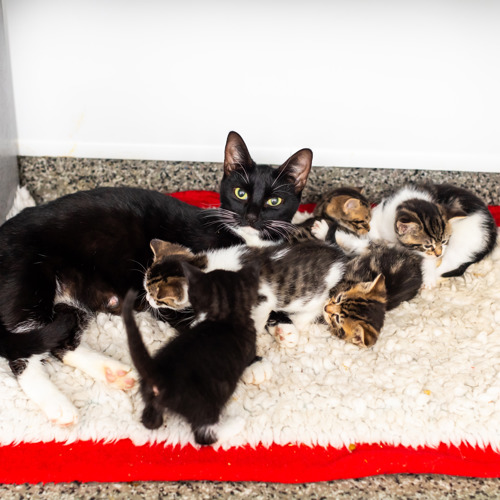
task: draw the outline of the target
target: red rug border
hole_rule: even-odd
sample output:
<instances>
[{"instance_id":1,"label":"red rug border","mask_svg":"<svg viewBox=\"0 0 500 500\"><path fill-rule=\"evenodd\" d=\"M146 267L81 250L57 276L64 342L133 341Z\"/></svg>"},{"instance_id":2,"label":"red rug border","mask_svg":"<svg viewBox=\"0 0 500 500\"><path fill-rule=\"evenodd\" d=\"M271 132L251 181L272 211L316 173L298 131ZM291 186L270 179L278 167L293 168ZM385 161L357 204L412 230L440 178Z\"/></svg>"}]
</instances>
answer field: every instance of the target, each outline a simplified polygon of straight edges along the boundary
<instances>
[{"instance_id":1,"label":"red rug border","mask_svg":"<svg viewBox=\"0 0 500 500\"><path fill-rule=\"evenodd\" d=\"M383 474L410 473L442 474L469 477L500 478L500 454L489 447L481 448L462 443L457 447L443 443L436 447L409 447L381 444L358 444L340 448L299 445L247 446L225 450L208 447L199 449L189 446L165 446L161 444L137 446L127 439L110 443L87 441L79 441L70 444L54 442L38 443L24 443L0 447L0 484L80 482L182 481L191 480L276 482L281 483L301 483L356 478ZM205 191L186 191L171 194L187 202L204 207L217 207L219 202L218 193ZM490 211L500 227L500 206L491 206ZM300 206L300 211L313 211L314 203Z\"/></svg>"},{"instance_id":2,"label":"red rug border","mask_svg":"<svg viewBox=\"0 0 500 500\"><path fill-rule=\"evenodd\" d=\"M425 447L414 448L379 444L361 444L339 449L331 447L296 445L280 445L233 448L225 450L208 447L197 449L191 446L175 447L161 444L136 446L129 440L122 440L112 443L80 441L70 444L52 442L46 443L26 443L0 448L0 482L4 484L78 482L186 481L191 480L272 482L290 484L356 478L383 474L410 473L442 474L469 477L500 478L500 454L488 447L484 449L463 444L456 446L441 444L437 448Z\"/></svg>"}]
</instances>

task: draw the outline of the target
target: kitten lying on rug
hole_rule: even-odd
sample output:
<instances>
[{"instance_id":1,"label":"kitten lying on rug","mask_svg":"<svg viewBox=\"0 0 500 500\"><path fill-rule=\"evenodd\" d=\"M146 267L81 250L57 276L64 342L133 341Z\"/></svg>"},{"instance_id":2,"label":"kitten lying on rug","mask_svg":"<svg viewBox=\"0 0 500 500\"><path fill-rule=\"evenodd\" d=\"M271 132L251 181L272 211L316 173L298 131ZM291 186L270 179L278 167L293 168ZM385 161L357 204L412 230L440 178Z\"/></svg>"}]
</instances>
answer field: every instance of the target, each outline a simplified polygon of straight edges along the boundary
<instances>
[{"instance_id":1,"label":"kitten lying on rug","mask_svg":"<svg viewBox=\"0 0 500 500\"><path fill-rule=\"evenodd\" d=\"M122 299L130 288L141 289L143 276L142 272L152 261L150 242L154 237L176 242L198 250L225 247L242 242L239 233L258 241L280 240L292 226L290 222L299 205L301 195L311 167L312 153L307 149L299 150L279 168L254 164L240 135L232 131L227 139L221 188L221 208L209 211L203 210L157 192L133 188L100 188L68 195L44 205L26 209L0 226L0 355L8 360L11 368L25 394L42 409L50 420L63 426L77 422L77 410L64 394L50 381L42 365L43 357L52 352L65 363L80 369L94 378L122 389L130 388L135 382L129 367L110 358L80 346L80 337L93 313L104 311L120 314ZM137 301L136 308L141 309L146 305Z\"/></svg>"},{"instance_id":2,"label":"kitten lying on rug","mask_svg":"<svg viewBox=\"0 0 500 500\"><path fill-rule=\"evenodd\" d=\"M418 186L405 186L374 208L372 215L372 222L369 238L373 240L381 240L400 244L424 256L424 285L430 287L434 286L440 277L448 277L461 276L470 265L479 261L491 253L496 243L497 229L493 218L484 202L471 192L464 189L446 184L436 185L429 184Z\"/></svg>"},{"instance_id":3,"label":"kitten lying on rug","mask_svg":"<svg viewBox=\"0 0 500 500\"><path fill-rule=\"evenodd\" d=\"M295 230L289 239L292 243L318 239L331 243L337 243L337 238L348 237L356 238L367 234L370 228L371 210L369 202L362 193L362 189L349 187L339 187L322 196L315 208L312 217L297 225ZM282 311L273 311L268 318L267 327L268 331L289 347L293 347L298 339L298 331L286 313Z\"/></svg>"},{"instance_id":4,"label":"kitten lying on rug","mask_svg":"<svg viewBox=\"0 0 500 500\"><path fill-rule=\"evenodd\" d=\"M346 266L346 271L341 281L331 290L331 298L324 307L323 317L335 335L357 345L371 347L378 338L385 319L385 312L416 296L422 284L422 257L404 248L372 242L361 254L350 259Z\"/></svg>"},{"instance_id":5,"label":"kitten lying on rug","mask_svg":"<svg viewBox=\"0 0 500 500\"><path fill-rule=\"evenodd\" d=\"M330 243L335 243L335 236L337 232L358 235L364 235L370 230L371 210L369 202L362 193L362 189L347 187L339 187L322 196L315 208L312 217L297 225L297 229L293 234L293 239L299 241L315 238L312 228L315 223L319 221L324 221L329 226L322 239Z\"/></svg>"},{"instance_id":6,"label":"kitten lying on rug","mask_svg":"<svg viewBox=\"0 0 500 500\"><path fill-rule=\"evenodd\" d=\"M142 422L149 430L162 426L164 410L170 410L184 417L191 426L196 442L201 445L210 445L229 432L237 432L240 422L234 419L229 423L219 424L220 414L234 391L244 371L256 359L256 331L250 313L258 298L259 268L254 263L236 272L221 270L215 270L206 274L184 261L180 261L187 287L188 299L196 316L191 325L164 346L152 358L145 346L133 316L135 293L128 293L123 309L123 317L132 359L141 379L141 392L145 405L142 416Z\"/></svg>"},{"instance_id":7,"label":"kitten lying on rug","mask_svg":"<svg viewBox=\"0 0 500 500\"><path fill-rule=\"evenodd\" d=\"M245 245L195 254L186 248L166 242L152 241L156 260L145 273L144 286L149 304L161 313L166 308L185 309L189 307L187 284L182 271L181 264L184 260L195 265L206 272L216 269L236 270L255 261L259 263L261 268L259 294L259 302L252 310L252 316L258 334L264 332L270 312L274 310L284 311L289 314L296 329L300 330L308 326L321 316L323 307L329 296L329 290L339 282L344 272L346 258L343 252L335 246L327 245L319 241L308 241L291 245L283 245L261 248L252 248Z\"/></svg>"}]
</instances>

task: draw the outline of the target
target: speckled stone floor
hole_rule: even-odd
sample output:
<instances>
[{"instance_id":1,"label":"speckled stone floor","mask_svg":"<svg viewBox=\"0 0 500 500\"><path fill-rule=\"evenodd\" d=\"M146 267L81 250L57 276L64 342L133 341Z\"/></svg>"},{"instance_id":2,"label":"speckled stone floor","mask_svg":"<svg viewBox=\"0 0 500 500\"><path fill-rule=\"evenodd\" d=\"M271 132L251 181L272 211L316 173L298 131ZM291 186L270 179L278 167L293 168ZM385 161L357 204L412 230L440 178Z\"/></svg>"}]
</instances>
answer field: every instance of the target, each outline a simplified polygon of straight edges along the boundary
<instances>
[{"instance_id":1,"label":"speckled stone floor","mask_svg":"<svg viewBox=\"0 0 500 500\"><path fill-rule=\"evenodd\" d=\"M328 482L288 485L273 483L161 482L111 483L71 483L39 485L0 485L1 500L22 499L88 499L145 499L172 498L195 499L228 498L283 499L296 498L327 499L447 499L458 498L491 499L500 498L500 479L465 478L440 475L398 474ZM33 157L19 157L20 183L28 188L38 203L50 200L67 193L99 186L131 185L166 191L197 189L217 190L223 168L217 163L195 163L63 158ZM386 194L396 187L407 182L450 182L473 190L489 204L500 205L500 173L419 171L414 170L361 169L329 167L313 169L303 196L303 202L315 202L324 191L340 184L362 186L370 201L377 202Z\"/></svg>"},{"instance_id":2,"label":"speckled stone floor","mask_svg":"<svg viewBox=\"0 0 500 500\"><path fill-rule=\"evenodd\" d=\"M222 176L222 163L198 163L65 158L37 157L19 157L21 184L27 186L37 202L47 201L74 191L103 186L129 185L164 191L175 191L193 189L202 189L217 190ZM351 185L363 187L368 198L375 203L395 188L407 182L448 182L471 189L484 199L487 204L500 204L500 173L453 172L435 171L376 169L363 169L332 167L313 167L302 198L303 202L316 202L321 194L338 185Z\"/></svg>"}]
</instances>

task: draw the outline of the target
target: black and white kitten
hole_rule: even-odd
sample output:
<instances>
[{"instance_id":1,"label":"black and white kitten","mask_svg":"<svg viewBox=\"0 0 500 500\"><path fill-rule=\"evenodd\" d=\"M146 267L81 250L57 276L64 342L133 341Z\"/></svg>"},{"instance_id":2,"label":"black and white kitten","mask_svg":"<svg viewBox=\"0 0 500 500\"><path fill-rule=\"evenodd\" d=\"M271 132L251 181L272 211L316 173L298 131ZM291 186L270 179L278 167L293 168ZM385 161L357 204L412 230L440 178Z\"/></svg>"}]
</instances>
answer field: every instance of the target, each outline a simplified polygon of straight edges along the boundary
<instances>
[{"instance_id":1,"label":"black and white kitten","mask_svg":"<svg viewBox=\"0 0 500 500\"><path fill-rule=\"evenodd\" d=\"M447 184L435 185L406 186L400 189L373 209L369 239L379 240L400 244L417 252L424 256L424 284L429 287L434 286L440 277L461 276L470 265L483 259L494 249L497 238L497 229L493 218L484 202L468 190Z\"/></svg>"},{"instance_id":2,"label":"black and white kitten","mask_svg":"<svg viewBox=\"0 0 500 500\"><path fill-rule=\"evenodd\" d=\"M141 393L145 406L142 416L142 423L149 429L156 429L162 425L165 410L174 412L185 418L191 426L196 442L201 445L214 444L222 435L238 431L238 418L226 423L219 422L221 413L236 387L244 371L256 359L256 330L250 315L251 309L258 299L259 268L252 264L236 272L220 270L205 273L183 260L181 264L186 279L189 299L195 314L195 319L191 325L165 345L152 357L147 350L133 316L135 293L128 294L123 307L123 316L132 360L141 378Z\"/></svg>"},{"instance_id":3,"label":"black and white kitten","mask_svg":"<svg viewBox=\"0 0 500 500\"><path fill-rule=\"evenodd\" d=\"M179 243L199 251L212 248L228 247L242 241L238 232L250 233L254 240L275 240L284 234L300 201L301 194L311 167L312 153L308 148L295 153L279 168L254 164L244 142L236 132L230 132L225 148L224 175L221 185L221 208L211 211L203 210L156 191L126 187L102 188L71 194L43 205L26 209L0 227L0 355L7 359L23 390L45 413L51 421L61 425L68 425L77 422L77 412L73 404L49 379L42 364L43 357L53 352L65 363L78 368L100 381L122 388L128 388L135 384L130 367L80 346L81 333L94 313L101 311L119 314L124 296L130 288L141 289L144 271L154 259L149 242L156 238ZM148 306L138 300L135 307L141 309ZM65 306L55 306L60 302L66 302Z\"/></svg>"}]
</instances>

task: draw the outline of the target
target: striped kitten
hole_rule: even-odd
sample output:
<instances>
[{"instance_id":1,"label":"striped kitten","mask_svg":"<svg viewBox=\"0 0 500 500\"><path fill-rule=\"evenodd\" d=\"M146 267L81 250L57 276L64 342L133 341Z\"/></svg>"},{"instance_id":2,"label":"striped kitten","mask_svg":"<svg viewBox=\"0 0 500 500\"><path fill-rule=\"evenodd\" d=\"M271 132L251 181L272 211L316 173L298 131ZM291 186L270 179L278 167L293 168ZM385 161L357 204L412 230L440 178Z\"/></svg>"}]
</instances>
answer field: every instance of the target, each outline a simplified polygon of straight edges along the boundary
<instances>
[{"instance_id":1,"label":"striped kitten","mask_svg":"<svg viewBox=\"0 0 500 500\"><path fill-rule=\"evenodd\" d=\"M357 345L371 347L378 338L383 325L386 312L411 299L417 294L422 284L422 256L402 247L371 242L363 252L349 261L342 281L331 292L331 298L325 306L323 316L333 334Z\"/></svg>"},{"instance_id":2,"label":"striped kitten","mask_svg":"<svg viewBox=\"0 0 500 500\"><path fill-rule=\"evenodd\" d=\"M301 241L315 238L313 227L317 221L324 220L327 225L326 233L322 239L334 244L337 233L346 233L360 236L367 234L370 228L371 212L370 204L366 198L362 193L362 189L349 187L341 187L333 190L323 196L316 206L312 217L297 225L297 228L293 236L294 240Z\"/></svg>"},{"instance_id":3,"label":"striped kitten","mask_svg":"<svg viewBox=\"0 0 500 500\"><path fill-rule=\"evenodd\" d=\"M254 248L244 245L196 254L185 248L165 242L155 242L156 251L154 264L146 271L144 283L147 299L150 305L162 313L167 308L188 310L190 306L187 294L187 283L181 270L180 261L187 261L206 272L218 269L237 271L242 267L256 261L260 264L259 293L259 301L252 311L252 316L258 334L264 332L269 315L273 311L283 311L289 314L297 331L305 328L321 316L323 307L329 296L329 292L341 279L344 271L346 258L343 252L336 247L327 245L319 241L307 241L291 245L285 244L261 248ZM175 278L176 286L166 286ZM158 290L169 291L160 294ZM296 343L295 337L292 344Z\"/></svg>"},{"instance_id":4,"label":"striped kitten","mask_svg":"<svg viewBox=\"0 0 500 500\"><path fill-rule=\"evenodd\" d=\"M404 186L373 209L371 228L369 234L370 239L398 243L424 256L424 284L428 287L434 286L440 277L461 276L471 264L480 261L492 251L496 243L497 233L495 222L486 205L475 195L465 189L446 184L436 185Z\"/></svg>"}]
</instances>

